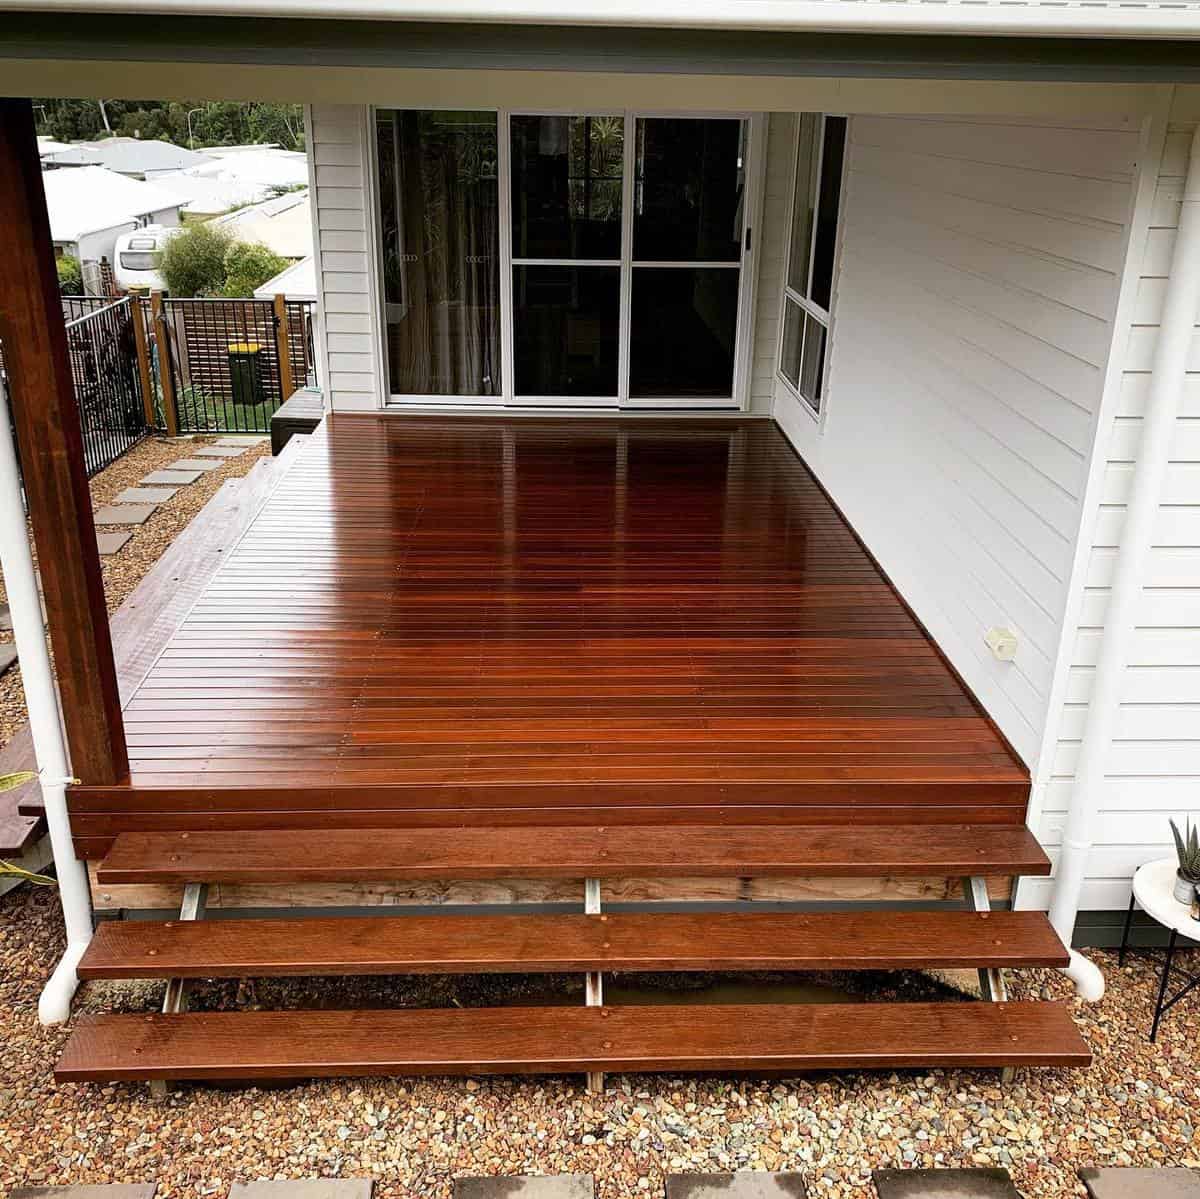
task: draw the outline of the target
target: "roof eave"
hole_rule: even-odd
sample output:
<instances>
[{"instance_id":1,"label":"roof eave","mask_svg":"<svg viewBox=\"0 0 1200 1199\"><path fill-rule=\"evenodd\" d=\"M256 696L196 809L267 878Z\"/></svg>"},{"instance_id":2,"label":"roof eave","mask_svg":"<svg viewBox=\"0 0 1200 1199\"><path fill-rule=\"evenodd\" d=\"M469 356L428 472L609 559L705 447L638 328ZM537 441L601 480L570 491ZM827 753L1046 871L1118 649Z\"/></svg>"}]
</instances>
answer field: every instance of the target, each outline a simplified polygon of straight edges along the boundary
<instances>
[{"instance_id":1,"label":"roof eave","mask_svg":"<svg viewBox=\"0 0 1200 1199\"><path fill-rule=\"evenodd\" d=\"M951 0L703 0L605 0L602 7L596 0L146 0L135 7L127 0L0 0L0 10L34 12L94 12L202 16L487 23L793 31L819 33L872 33L1164 39L1200 39L1200 5L1191 2L1126 5L1031 0L1020 4Z\"/></svg>"}]
</instances>

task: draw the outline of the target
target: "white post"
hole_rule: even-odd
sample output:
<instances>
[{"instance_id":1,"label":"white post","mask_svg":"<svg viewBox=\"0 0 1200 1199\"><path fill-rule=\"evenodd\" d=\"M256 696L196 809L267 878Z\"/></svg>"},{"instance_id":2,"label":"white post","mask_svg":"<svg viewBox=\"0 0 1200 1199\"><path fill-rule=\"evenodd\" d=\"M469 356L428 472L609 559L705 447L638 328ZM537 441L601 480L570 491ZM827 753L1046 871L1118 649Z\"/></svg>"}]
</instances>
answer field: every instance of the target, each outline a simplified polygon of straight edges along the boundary
<instances>
[{"instance_id":1,"label":"white post","mask_svg":"<svg viewBox=\"0 0 1200 1199\"><path fill-rule=\"evenodd\" d=\"M54 678L43 624L37 578L30 549L6 392L0 383L0 565L4 575L52 849L67 938L67 948L43 990L39 1003L39 1018L43 1024L64 1022L69 1016L71 1000L78 985L76 967L93 934L89 884L85 865L76 858L66 807L65 788L71 780Z\"/></svg>"},{"instance_id":2,"label":"white post","mask_svg":"<svg viewBox=\"0 0 1200 1199\"><path fill-rule=\"evenodd\" d=\"M1177 236L1175 241L1138 450L1111 585L1102 638L1087 711L1049 917L1064 944L1070 947L1094 836L1093 828L1119 709L1121 687L1169 457L1169 446L1181 404L1189 349L1200 308L1200 126L1193 137ZM1104 986L1095 967L1075 951L1066 972L1088 998L1099 998Z\"/></svg>"}]
</instances>

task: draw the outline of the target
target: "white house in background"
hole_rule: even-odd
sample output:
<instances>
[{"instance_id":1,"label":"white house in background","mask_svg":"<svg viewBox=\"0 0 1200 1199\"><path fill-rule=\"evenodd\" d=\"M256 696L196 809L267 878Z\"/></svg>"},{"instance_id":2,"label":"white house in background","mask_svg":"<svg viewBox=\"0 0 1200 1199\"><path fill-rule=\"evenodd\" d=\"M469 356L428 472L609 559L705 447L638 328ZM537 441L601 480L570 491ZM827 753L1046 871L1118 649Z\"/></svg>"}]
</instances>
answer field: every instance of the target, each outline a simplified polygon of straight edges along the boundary
<instances>
[{"instance_id":1,"label":"white house in background","mask_svg":"<svg viewBox=\"0 0 1200 1199\"><path fill-rule=\"evenodd\" d=\"M240 240L261 243L282 257L298 260L313 255L313 227L309 193L305 191L288 193L216 218L215 222L227 228Z\"/></svg>"},{"instance_id":2,"label":"white house in background","mask_svg":"<svg viewBox=\"0 0 1200 1199\"><path fill-rule=\"evenodd\" d=\"M224 171L211 176L180 171L162 175L155 181L186 199L182 211L185 220L204 220L227 213L236 208L260 203L276 194L270 186L240 180Z\"/></svg>"},{"instance_id":3,"label":"white house in background","mask_svg":"<svg viewBox=\"0 0 1200 1199\"><path fill-rule=\"evenodd\" d=\"M316 270L314 258L310 256L293 263L255 290L254 297L262 299L271 299L281 294L290 300L303 301L315 301L317 297Z\"/></svg>"},{"instance_id":4,"label":"white house in background","mask_svg":"<svg viewBox=\"0 0 1200 1199\"><path fill-rule=\"evenodd\" d=\"M209 157L161 140L126 137L113 137L97 141L76 143L64 149L42 154L43 163L48 167L57 168L88 166L99 166L134 179L149 180L161 175L202 166L212 161Z\"/></svg>"},{"instance_id":5,"label":"white house in background","mask_svg":"<svg viewBox=\"0 0 1200 1199\"><path fill-rule=\"evenodd\" d=\"M261 147L243 146L228 148L209 148L204 151L204 155L214 160L189 169L192 173L225 177L278 190L284 190L308 184L307 158L303 152L287 151L274 146Z\"/></svg>"},{"instance_id":6,"label":"white house in background","mask_svg":"<svg viewBox=\"0 0 1200 1199\"><path fill-rule=\"evenodd\" d=\"M180 224L181 197L158 185L129 178L98 166L82 166L77 168L44 171L42 177L56 252L78 258L83 265L112 261L116 242L120 234L151 225L172 227Z\"/></svg>"}]
</instances>

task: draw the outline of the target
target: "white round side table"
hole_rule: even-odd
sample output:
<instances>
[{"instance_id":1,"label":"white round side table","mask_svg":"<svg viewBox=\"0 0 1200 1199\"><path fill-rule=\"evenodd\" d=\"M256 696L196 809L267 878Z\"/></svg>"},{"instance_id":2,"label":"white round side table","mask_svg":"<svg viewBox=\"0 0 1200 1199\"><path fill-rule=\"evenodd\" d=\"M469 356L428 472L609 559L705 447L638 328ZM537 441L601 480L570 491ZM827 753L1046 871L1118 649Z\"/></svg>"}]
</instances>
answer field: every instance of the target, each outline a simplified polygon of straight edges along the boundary
<instances>
[{"instance_id":1,"label":"white round side table","mask_svg":"<svg viewBox=\"0 0 1200 1199\"><path fill-rule=\"evenodd\" d=\"M1180 936L1200 942L1200 921L1191 919L1190 906L1175 899L1173 892L1176 876L1177 858L1171 857L1151 861L1138 868L1133 879L1133 889L1124 928L1118 963L1124 965L1133 916L1136 903L1158 923L1170 931L1149 1039L1155 1042L1161 1019L1169 1009L1200 985L1200 975L1193 976L1181 971L1173 971L1173 962L1177 941ZM1176 994L1168 998L1167 990L1173 972L1181 977L1185 983Z\"/></svg>"}]
</instances>

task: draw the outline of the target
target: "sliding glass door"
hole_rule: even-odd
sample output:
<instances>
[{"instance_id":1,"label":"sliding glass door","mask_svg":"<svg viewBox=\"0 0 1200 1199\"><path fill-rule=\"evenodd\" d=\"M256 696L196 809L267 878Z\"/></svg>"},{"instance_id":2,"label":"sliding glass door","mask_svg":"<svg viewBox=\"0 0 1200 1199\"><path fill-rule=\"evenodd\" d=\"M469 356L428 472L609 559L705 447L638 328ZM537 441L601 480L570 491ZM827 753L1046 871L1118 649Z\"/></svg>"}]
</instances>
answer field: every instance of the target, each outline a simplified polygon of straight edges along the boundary
<instances>
[{"instance_id":1,"label":"sliding glass door","mask_svg":"<svg viewBox=\"0 0 1200 1199\"><path fill-rule=\"evenodd\" d=\"M517 406L677 408L734 408L742 402L750 320L746 282L750 257L750 119L616 113L507 113L379 110L376 125L385 340L392 396L399 401L509 403Z\"/></svg>"},{"instance_id":2,"label":"sliding glass door","mask_svg":"<svg viewBox=\"0 0 1200 1199\"><path fill-rule=\"evenodd\" d=\"M630 341L628 403L641 406L733 399L745 226L747 123L741 119L637 118L632 228Z\"/></svg>"},{"instance_id":3,"label":"sliding glass door","mask_svg":"<svg viewBox=\"0 0 1200 1199\"><path fill-rule=\"evenodd\" d=\"M514 392L518 403L615 405L619 398L623 189L625 121L620 115L554 115L512 115L510 119L510 200Z\"/></svg>"}]
</instances>

